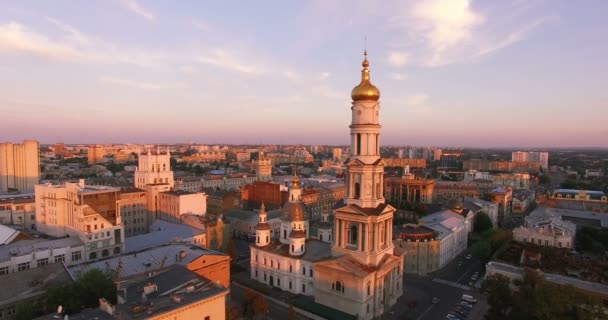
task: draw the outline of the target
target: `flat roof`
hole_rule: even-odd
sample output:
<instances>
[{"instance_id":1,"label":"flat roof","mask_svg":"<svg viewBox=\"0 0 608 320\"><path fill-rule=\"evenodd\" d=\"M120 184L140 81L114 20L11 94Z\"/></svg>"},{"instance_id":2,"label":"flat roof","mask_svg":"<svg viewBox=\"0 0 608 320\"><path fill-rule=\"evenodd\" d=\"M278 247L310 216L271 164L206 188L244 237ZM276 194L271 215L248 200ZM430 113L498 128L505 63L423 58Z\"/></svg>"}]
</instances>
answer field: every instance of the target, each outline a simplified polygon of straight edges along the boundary
<instances>
[{"instance_id":1,"label":"flat roof","mask_svg":"<svg viewBox=\"0 0 608 320\"><path fill-rule=\"evenodd\" d=\"M608 214L602 213L598 213L591 211L586 211L565 209L545 207L538 207L530 213L526 219L527 220L531 219L548 218L552 217L559 216L564 220L569 220L581 224L583 219L589 220L593 220L595 223L592 224L604 228L608 228ZM562 217L567 217L565 219Z\"/></svg>"},{"instance_id":2,"label":"flat roof","mask_svg":"<svg viewBox=\"0 0 608 320\"><path fill-rule=\"evenodd\" d=\"M167 313L177 309L187 308L188 305L216 296L227 294L229 290L199 275L183 266L177 265L173 265L160 273L152 277L143 276L140 281L129 284L126 288L126 292L122 294L126 301L124 304L120 304L116 306L117 311L115 315L125 320L136 319L147 319ZM146 295L146 299L142 299L142 288L151 284L156 285L156 291Z\"/></svg>"},{"instance_id":3,"label":"flat roof","mask_svg":"<svg viewBox=\"0 0 608 320\"><path fill-rule=\"evenodd\" d=\"M2 287L0 291L0 306L7 304L12 304L39 295L44 294L45 290L51 286L62 285L72 281L68 273L63 264L58 263L54 263L48 265L19 272L15 272L0 276Z\"/></svg>"},{"instance_id":4,"label":"flat roof","mask_svg":"<svg viewBox=\"0 0 608 320\"><path fill-rule=\"evenodd\" d=\"M190 238L204 234L204 231L194 227L187 225L171 223L161 220L154 220L149 228L150 232L148 233L125 238L125 252L132 252L172 242L178 242Z\"/></svg>"},{"instance_id":5,"label":"flat roof","mask_svg":"<svg viewBox=\"0 0 608 320\"><path fill-rule=\"evenodd\" d=\"M37 251L46 250L52 248L60 248L71 247L84 246L83 241L77 237L69 237L65 238L51 240L45 239L24 240L9 244L0 246L0 262L9 260L13 256L22 256Z\"/></svg>"},{"instance_id":6,"label":"flat roof","mask_svg":"<svg viewBox=\"0 0 608 320\"><path fill-rule=\"evenodd\" d=\"M156 271L163 267L171 266L175 264L186 265L198 258L205 255L217 255L224 256L224 254L197 246L188 244L176 243L172 243L158 246L107 258L102 260L87 262L71 266L68 269L71 275L75 278L80 274L94 268L113 271L117 269L119 262L121 263L121 278L127 278L151 271Z\"/></svg>"}]
</instances>

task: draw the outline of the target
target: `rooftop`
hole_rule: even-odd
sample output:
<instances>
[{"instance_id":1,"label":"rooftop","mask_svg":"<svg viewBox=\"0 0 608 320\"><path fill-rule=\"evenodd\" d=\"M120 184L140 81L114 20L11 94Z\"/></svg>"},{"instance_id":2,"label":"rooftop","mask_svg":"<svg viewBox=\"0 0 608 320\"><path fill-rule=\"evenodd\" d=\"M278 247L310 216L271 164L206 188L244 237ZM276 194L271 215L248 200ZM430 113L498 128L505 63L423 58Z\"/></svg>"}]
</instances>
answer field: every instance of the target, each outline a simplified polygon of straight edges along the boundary
<instances>
[{"instance_id":1,"label":"rooftop","mask_svg":"<svg viewBox=\"0 0 608 320\"><path fill-rule=\"evenodd\" d=\"M148 233L125 238L125 252L133 252L152 247L173 242L179 242L197 236L204 234L205 231L186 225L170 223L162 220L154 220L149 228L150 232Z\"/></svg>"},{"instance_id":2,"label":"rooftop","mask_svg":"<svg viewBox=\"0 0 608 320\"><path fill-rule=\"evenodd\" d=\"M49 240L45 239L25 240L9 244L0 246L0 261L7 261L13 256L20 256L32 253L32 252L56 248L84 246L84 243L78 237L70 237L61 239Z\"/></svg>"},{"instance_id":3,"label":"rooftop","mask_svg":"<svg viewBox=\"0 0 608 320\"><path fill-rule=\"evenodd\" d=\"M11 273L1 276L2 290L0 290L0 305L9 304L13 304L24 299L30 299L31 297L43 294L47 288L57 285L65 284L71 281L71 279L63 264L49 264L49 265L28 270L16 273Z\"/></svg>"},{"instance_id":4,"label":"rooftop","mask_svg":"<svg viewBox=\"0 0 608 320\"><path fill-rule=\"evenodd\" d=\"M200 192L196 192L181 190L172 190L170 191L166 191L161 193L166 194L174 196L192 195L193 194L202 193Z\"/></svg>"},{"instance_id":5,"label":"rooftop","mask_svg":"<svg viewBox=\"0 0 608 320\"><path fill-rule=\"evenodd\" d=\"M0 195L0 204L17 204L34 203L35 201L35 196L32 194L22 195L24 194L21 194L17 195Z\"/></svg>"},{"instance_id":6,"label":"rooftop","mask_svg":"<svg viewBox=\"0 0 608 320\"><path fill-rule=\"evenodd\" d=\"M300 256L289 256L289 244L284 244L278 241L273 241L270 245L261 248L255 247L259 249L266 252L278 255L287 256L291 257L295 259L299 259L311 262L315 262L323 260L331 257L331 245L332 244L313 239L306 239L306 249L304 255Z\"/></svg>"},{"instance_id":7,"label":"rooftop","mask_svg":"<svg viewBox=\"0 0 608 320\"><path fill-rule=\"evenodd\" d=\"M85 309L80 312L76 314L73 314L68 317L71 319L82 319L105 320L115 320L115 317L99 309ZM32 320L60 320L64 319L63 316L54 313L35 318Z\"/></svg>"},{"instance_id":8,"label":"rooftop","mask_svg":"<svg viewBox=\"0 0 608 320\"><path fill-rule=\"evenodd\" d=\"M20 231L14 229L7 226L3 225L0 224L0 246L5 245L10 243L19 235Z\"/></svg>"},{"instance_id":9,"label":"rooftop","mask_svg":"<svg viewBox=\"0 0 608 320\"><path fill-rule=\"evenodd\" d=\"M103 260L93 261L71 266L68 269L71 275L75 278L80 274L94 268L102 270L116 270L120 262L121 264L121 278L128 278L136 275L158 270L175 264L186 265L198 258L205 255L223 255L222 253L187 244L177 243L172 243L144 249L126 254L111 257Z\"/></svg>"},{"instance_id":10,"label":"rooftop","mask_svg":"<svg viewBox=\"0 0 608 320\"><path fill-rule=\"evenodd\" d=\"M253 223L257 223L259 220L259 213L257 212L238 209L231 209L224 215L228 220L233 219L243 222ZM277 210L267 211L267 220L269 221L277 218L281 218L283 215L283 209L275 209Z\"/></svg>"},{"instance_id":11,"label":"rooftop","mask_svg":"<svg viewBox=\"0 0 608 320\"><path fill-rule=\"evenodd\" d=\"M576 224L594 226L604 228L608 228L608 214L596 213L597 212L564 209L544 207L538 207L526 217L526 221L533 221L533 219L540 219L552 217L562 217L562 220L566 220L574 222Z\"/></svg>"},{"instance_id":12,"label":"rooftop","mask_svg":"<svg viewBox=\"0 0 608 320\"><path fill-rule=\"evenodd\" d=\"M190 304L198 302L215 296L226 295L229 290L199 275L183 266L177 265L173 265L164 271L150 278L146 276L140 281L132 283L126 288L126 292L122 294L123 299L127 301L124 304L117 305L116 315L125 320L136 319L148 319L153 317L162 315L174 310L184 308ZM142 288L151 288L155 288L143 298L142 292Z\"/></svg>"}]
</instances>

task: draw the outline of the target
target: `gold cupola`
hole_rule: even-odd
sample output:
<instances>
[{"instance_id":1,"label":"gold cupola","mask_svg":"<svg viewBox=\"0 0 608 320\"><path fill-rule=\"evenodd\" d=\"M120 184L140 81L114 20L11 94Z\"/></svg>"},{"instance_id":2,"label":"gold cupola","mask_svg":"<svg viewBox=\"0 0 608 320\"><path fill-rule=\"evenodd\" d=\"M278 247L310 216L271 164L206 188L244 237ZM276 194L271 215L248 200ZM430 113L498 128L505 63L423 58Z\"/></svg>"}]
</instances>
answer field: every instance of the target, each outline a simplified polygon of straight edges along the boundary
<instances>
[{"instance_id":1,"label":"gold cupola","mask_svg":"<svg viewBox=\"0 0 608 320\"><path fill-rule=\"evenodd\" d=\"M362 63L363 68L361 72L361 83L354 87L351 93L352 100L355 101L367 100L378 101L380 96L380 90L375 86L371 83L370 79L369 62L367 59L367 50L363 53L365 57Z\"/></svg>"}]
</instances>

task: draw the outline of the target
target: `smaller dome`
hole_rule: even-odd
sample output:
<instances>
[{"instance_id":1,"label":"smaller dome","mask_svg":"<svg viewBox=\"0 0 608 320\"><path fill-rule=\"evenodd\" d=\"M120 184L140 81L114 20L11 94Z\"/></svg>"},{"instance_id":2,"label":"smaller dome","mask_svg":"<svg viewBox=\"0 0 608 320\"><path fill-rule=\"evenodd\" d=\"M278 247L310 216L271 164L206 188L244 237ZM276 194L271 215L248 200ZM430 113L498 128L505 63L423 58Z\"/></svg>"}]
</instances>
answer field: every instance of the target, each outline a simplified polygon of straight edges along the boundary
<instances>
[{"instance_id":1,"label":"smaller dome","mask_svg":"<svg viewBox=\"0 0 608 320\"><path fill-rule=\"evenodd\" d=\"M270 230L270 227L268 223L258 223L256 227L256 230L264 231L266 230Z\"/></svg>"},{"instance_id":2,"label":"smaller dome","mask_svg":"<svg viewBox=\"0 0 608 320\"><path fill-rule=\"evenodd\" d=\"M305 238L306 236L305 232L302 230L292 230L289 236L290 238L297 239Z\"/></svg>"},{"instance_id":3,"label":"smaller dome","mask_svg":"<svg viewBox=\"0 0 608 320\"><path fill-rule=\"evenodd\" d=\"M446 206L449 209L455 211L460 211L464 209L463 205L461 201L457 199L451 199L447 201Z\"/></svg>"}]
</instances>

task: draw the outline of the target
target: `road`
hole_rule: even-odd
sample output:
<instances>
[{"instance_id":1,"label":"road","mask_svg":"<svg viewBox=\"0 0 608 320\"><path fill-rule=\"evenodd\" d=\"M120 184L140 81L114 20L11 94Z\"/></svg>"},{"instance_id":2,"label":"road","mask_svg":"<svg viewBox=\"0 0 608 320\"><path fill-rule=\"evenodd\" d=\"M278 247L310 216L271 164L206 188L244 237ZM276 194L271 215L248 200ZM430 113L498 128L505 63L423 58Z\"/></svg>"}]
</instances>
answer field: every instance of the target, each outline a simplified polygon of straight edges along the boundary
<instances>
[{"instance_id":1,"label":"road","mask_svg":"<svg viewBox=\"0 0 608 320\"><path fill-rule=\"evenodd\" d=\"M480 297L479 290L471 285L471 277L475 272L479 272L481 278L483 267L482 263L474 257L470 259L465 259L466 255L470 253L471 249L469 248L460 255L453 259L450 263L440 270L426 276L405 275L404 284L404 294L393 309L393 314L389 314L385 319L396 320L408 319L409 320L427 320L444 319L456 303L460 302L463 293L469 294L476 297ZM480 318L480 312L475 310L484 308L483 303L476 305L471 313L469 319L476 319ZM439 298L439 302L436 304L431 303L433 297ZM464 263L459 267L459 262ZM416 301L415 305L410 303Z\"/></svg>"}]
</instances>

